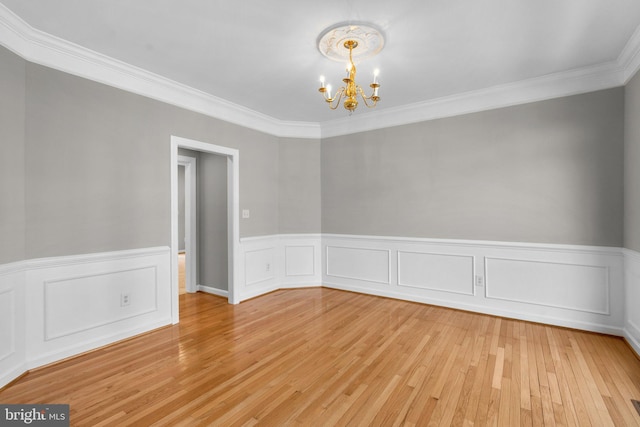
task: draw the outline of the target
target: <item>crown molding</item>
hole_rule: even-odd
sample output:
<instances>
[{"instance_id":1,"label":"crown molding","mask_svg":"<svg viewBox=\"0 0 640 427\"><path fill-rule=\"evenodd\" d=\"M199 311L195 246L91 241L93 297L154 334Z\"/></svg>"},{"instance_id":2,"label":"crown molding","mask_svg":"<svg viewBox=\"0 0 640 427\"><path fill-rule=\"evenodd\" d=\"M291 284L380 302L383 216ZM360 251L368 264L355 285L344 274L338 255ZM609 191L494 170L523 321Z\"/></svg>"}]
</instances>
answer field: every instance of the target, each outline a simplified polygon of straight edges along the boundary
<instances>
[{"instance_id":1,"label":"crown molding","mask_svg":"<svg viewBox=\"0 0 640 427\"><path fill-rule=\"evenodd\" d=\"M29 61L144 96L252 129L279 137L320 138L320 127L319 123L282 121L177 82L88 49L68 41L35 29L0 3L0 44Z\"/></svg>"},{"instance_id":2,"label":"crown molding","mask_svg":"<svg viewBox=\"0 0 640 427\"><path fill-rule=\"evenodd\" d=\"M448 96L394 108L382 109L355 117L346 117L321 123L321 137L326 138L409 124L436 119L506 107L596 91L625 85L640 69L640 26L638 26L616 61L547 75L530 79Z\"/></svg>"},{"instance_id":3,"label":"crown molding","mask_svg":"<svg viewBox=\"0 0 640 427\"><path fill-rule=\"evenodd\" d=\"M563 72L444 97L394 108L383 109L354 117L347 117L322 123L322 138L326 138L391 127L489 110L579 94L622 86L623 69L616 61L604 64Z\"/></svg>"},{"instance_id":4,"label":"crown molding","mask_svg":"<svg viewBox=\"0 0 640 427\"><path fill-rule=\"evenodd\" d=\"M624 69L623 84L626 84L637 73L640 68L640 25L635 31L625 46L618 58L618 64Z\"/></svg>"},{"instance_id":5,"label":"crown molding","mask_svg":"<svg viewBox=\"0 0 640 427\"><path fill-rule=\"evenodd\" d=\"M640 26L634 33L616 61L568 71L392 108L384 108L361 115L322 122L283 121L255 111L99 53L35 29L0 3L0 44L29 61L134 93L258 131L279 137L311 139L318 139L350 134L505 107L584 93L621 86L630 80L640 68Z\"/></svg>"}]
</instances>

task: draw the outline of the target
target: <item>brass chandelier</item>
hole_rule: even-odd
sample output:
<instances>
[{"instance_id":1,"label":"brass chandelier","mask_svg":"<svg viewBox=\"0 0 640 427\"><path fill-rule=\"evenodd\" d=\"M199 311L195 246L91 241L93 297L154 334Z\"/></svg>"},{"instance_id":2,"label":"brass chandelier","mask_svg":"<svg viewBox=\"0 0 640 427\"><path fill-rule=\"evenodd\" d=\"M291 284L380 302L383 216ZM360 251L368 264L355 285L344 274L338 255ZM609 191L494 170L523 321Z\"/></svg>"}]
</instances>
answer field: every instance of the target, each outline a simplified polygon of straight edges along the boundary
<instances>
[{"instance_id":1,"label":"brass chandelier","mask_svg":"<svg viewBox=\"0 0 640 427\"><path fill-rule=\"evenodd\" d=\"M368 96L362 87L356 83L356 68L354 60L354 56L361 59L376 55L383 48L384 40L381 30L371 24L341 24L331 27L323 32L318 39L318 47L321 53L330 59L342 62L348 55L347 77L343 78L344 86L340 87L332 96L331 85L325 85L324 75L320 77L320 86L319 90L330 109L336 110L344 98L343 106L351 115L359 105L358 96L368 108L374 108L380 99L379 94L378 69L374 71L373 81L369 86L372 90ZM360 46L356 52L353 51Z\"/></svg>"},{"instance_id":2,"label":"brass chandelier","mask_svg":"<svg viewBox=\"0 0 640 427\"><path fill-rule=\"evenodd\" d=\"M343 96L345 97L344 104L344 108L351 113L357 108L358 104L357 95L359 94L367 107L372 108L376 106L379 100L378 91L380 86L377 80L378 71L374 72L374 81L369 85L373 90L371 95L367 96L360 85L355 82L356 72L356 68L353 59L353 49L358 46L358 42L354 40L348 40L344 42L344 47L349 49L349 60L348 77L342 79L346 86L340 87L333 98L331 95L331 85L325 86L324 75L320 77L321 86L319 89L328 105L333 110L337 109Z\"/></svg>"}]
</instances>

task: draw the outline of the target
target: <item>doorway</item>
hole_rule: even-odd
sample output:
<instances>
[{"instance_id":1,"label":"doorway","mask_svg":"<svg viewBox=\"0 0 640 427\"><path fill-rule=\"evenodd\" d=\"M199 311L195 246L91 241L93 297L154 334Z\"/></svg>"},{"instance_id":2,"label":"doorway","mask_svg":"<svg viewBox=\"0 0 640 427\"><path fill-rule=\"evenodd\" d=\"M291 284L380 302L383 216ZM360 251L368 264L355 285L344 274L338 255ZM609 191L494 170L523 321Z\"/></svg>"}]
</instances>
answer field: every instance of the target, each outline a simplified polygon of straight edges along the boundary
<instances>
[{"instance_id":1,"label":"doorway","mask_svg":"<svg viewBox=\"0 0 640 427\"><path fill-rule=\"evenodd\" d=\"M179 137L172 135L170 156L171 168L171 269L172 275L171 279L172 321L175 325L179 320L179 279L178 275L179 229L178 194L178 170L179 160L178 149L181 148L224 156L226 160L227 178L227 239L228 265L227 276L228 298L229 303L234 304L239 303L239 269L238 265L239 259L239 150ZM192 237L191 243L195 248L195 237ZM191 272L195 276L195 267L191 267ZM192 191L192 199L195 199L195 192ZM195 174L195 166L192 173ZM190 233L193 234L193 226Z\"/></svg>"},{"instance_id":2,"label":"doorway","mask_svg":"<svg viewBox=\"0 0 640 427\"><path fill-rule=\"evenodd\" d=\"M196 158L179 155L178 160L179 175L178 184L178 245L179 293L181 293L184 285L184 292L193 293L197 291L197 273L198 269L197 236L197 209L196 205L197 185L197 172L196 167L197 163Z\"/></svg>"}]
</instances>

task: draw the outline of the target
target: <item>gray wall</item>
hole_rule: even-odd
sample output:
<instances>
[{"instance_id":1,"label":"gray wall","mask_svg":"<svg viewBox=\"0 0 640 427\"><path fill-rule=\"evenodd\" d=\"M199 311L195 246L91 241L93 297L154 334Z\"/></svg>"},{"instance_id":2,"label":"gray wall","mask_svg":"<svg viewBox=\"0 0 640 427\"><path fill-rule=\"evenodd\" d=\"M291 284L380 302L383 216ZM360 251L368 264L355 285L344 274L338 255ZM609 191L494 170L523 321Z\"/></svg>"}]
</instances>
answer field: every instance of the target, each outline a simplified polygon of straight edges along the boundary
<instances>
[{"instance_id":1,"label":"gray wall","mask_svg":"<svg viewBox=\"0 0 640 427\"><path fill-rule=\"evenodd\" d=\"M198 220L199 226L199 284L228 290L228 261L227 210L227 158L222 156L209 153L200 153L198 169L198 185L199 189L198 206L199 216Z\"/></svg>"},{"instance_id":2,"label":"gray wall","mask_svg":"<svg viewBox=\"0 0 640 427\"><path fill-rule=\"evenodd\" d=\"M622 87L592 93L351 135L322 140L322 232L335 233L528 242L621 246L623 239L623 141L624 93Z\"/></svg>"},{"instance_id":3,"label":"gray wall","mask_svg":"<svg viewBox=\"0 0 640 427\"><path fill-rule=\"evenodd\" d=\"M25 256L25 186L24 182L25 108L25 61L0 46L0 264L23 260Z\"/></svg>"},{"instance_id":4,"label":"gray wall","mask_svg":"<svg viewBox=\"0 0 640 427\"><path fill-rule=\"evenodd\" d=\"M240 149L240 207L251 208L251 219L240 221L241 236L278 234L278 138L37 65L26 63L26 119L28 124L26 135L26 257L31 258L170 245L170 136L174 135Z\"/></svg>"},{"instance_id":5,"label":"gray wall","mask_svg":"<svg viewBox=\"0 0 640 427\"><path fill-rule=\"evenodd\" d=\"M280 233L321 233L321 188L320 153L321 146L320 141L304 139L281 139L279 146L279 227Z\"/></svg>"},{"instance_id":6,"label":"gray wall","mask_svg":"<svg viewBox=\"0 0 640 427\"><path fill-rule=\"evenodd\" d=\"M624 200L624 247L640 252L640 73L637 73L628 83L625 89L625 170L624 181L625 185Z\"/></svg>"},{"instance_id":7,"label":"gray wall","mask_svg":"<svg viewBox=\"0 0 640 427\"><path fill-rule=\"evenodd\" d=\"M620 88L439 120L316 141L278 138L27 62L0 47L0 193L1 233L0 264L22 259L170 245L169 143L171 134L240 149L240 206L251 211L251 218L239 220L241 236L315 232L623 246L640 250L638 215L640 204L637 170L639 142L637 121L640 85L636 76L626 88L626 147L624 136L624 88ZM626 206L623 202L623 180L626 184Z\"/></svg>"}]
</instances>

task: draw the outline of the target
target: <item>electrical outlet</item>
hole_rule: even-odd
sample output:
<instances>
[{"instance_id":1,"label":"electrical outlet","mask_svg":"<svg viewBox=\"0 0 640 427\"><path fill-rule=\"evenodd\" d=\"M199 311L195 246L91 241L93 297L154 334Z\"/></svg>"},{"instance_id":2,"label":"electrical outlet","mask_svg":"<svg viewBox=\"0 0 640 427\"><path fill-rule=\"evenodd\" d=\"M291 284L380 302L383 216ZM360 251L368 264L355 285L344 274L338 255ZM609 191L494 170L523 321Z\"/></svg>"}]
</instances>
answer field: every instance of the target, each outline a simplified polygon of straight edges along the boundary
<instances>
[{"instance_id":1,"label":"electrical outlet","mask_svg":"<svg viewBox=\"0 0 640 427\"><path fill-rule=\"evenodd\" d=\"M479 275L476 275L475 278L475 282L476 286L482 287L484 283L483 282L483 277Z\"/></svg>"},{"instance_id":2,"label":"electrical outlet","mask_svg":"<svg viewBox=\"0 0 640 427\"><path fill-rule=\"evenodd\" d=\"M250 218L250 210L248 209L243 209L242 212L242 217L243 219L247 219Z\"/></svg>"},{"instance_id":3,"label":"electrical outlet","mask_svg":"<svg viewBox=\"0 0 640 427\"><path fill-rule=\"evenodd\" d=\"M271 267L270 263L267 263L266 266L266 272L270 272Z\"/></svg>"},{"instance_id":4,"label":"electrical outlet","mask_svg":"<svg viewBox=\"0 0 640 427\"><path fill-rule=\"evenodd\" d=\"M129 306L130 304L130 294L128 293L121 293L121 298L120 303L121 301L121 307Z\"/></svg>"}]
</instances>

